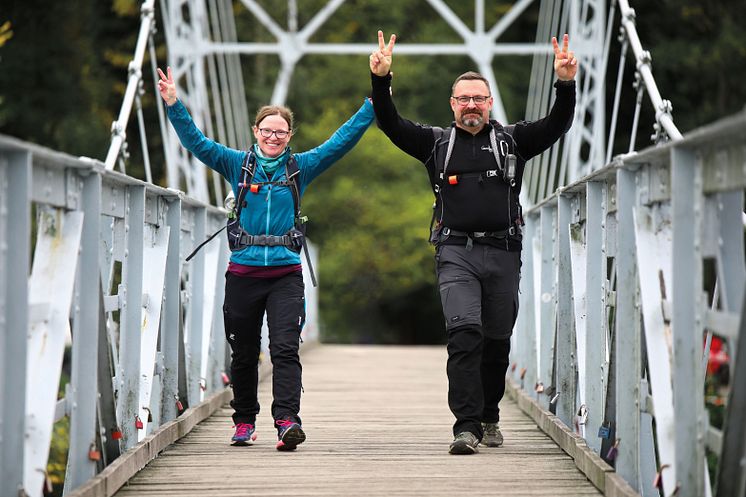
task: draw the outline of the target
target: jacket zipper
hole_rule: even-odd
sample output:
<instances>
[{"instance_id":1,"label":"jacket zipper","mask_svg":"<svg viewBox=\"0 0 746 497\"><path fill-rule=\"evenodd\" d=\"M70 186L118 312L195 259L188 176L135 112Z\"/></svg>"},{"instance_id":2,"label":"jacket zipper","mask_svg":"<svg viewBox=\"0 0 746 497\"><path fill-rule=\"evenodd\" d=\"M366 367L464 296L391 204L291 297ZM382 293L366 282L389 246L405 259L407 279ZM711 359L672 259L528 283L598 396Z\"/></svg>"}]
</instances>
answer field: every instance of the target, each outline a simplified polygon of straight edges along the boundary
<instances>
[{"instance_id":1,"label":"jacket zipper","mask_svg":"<svg viewBox=\"0 0 746 497\"><path fill-rule=\"evenodd\" d=\"M267 197L267 210L265 232L268 236L269 235L271 207L271 196L272 184L268 185ZM265 245L265 266L268 266L268 258L269 246Z\"/></svg>"}]
</instances>

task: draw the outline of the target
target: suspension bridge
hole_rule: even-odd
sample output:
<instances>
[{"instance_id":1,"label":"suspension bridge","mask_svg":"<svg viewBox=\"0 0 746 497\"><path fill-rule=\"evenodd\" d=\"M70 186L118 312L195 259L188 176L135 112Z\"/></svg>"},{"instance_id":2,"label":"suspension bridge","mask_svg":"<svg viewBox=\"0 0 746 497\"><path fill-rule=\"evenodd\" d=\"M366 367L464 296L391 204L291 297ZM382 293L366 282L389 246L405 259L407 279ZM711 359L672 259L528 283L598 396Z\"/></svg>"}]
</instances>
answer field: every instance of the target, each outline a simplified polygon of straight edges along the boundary
<instances>
[{"instance_id":1,"label":"suspension bridge","mask_svg":"<svg viewBox=\"0 0 746 497\"><path fill-rule=\"evenodd\" d=\"M496 56L513 54L533 57L526 120L544 116L551 104L551 35L568 32L579 60L578 103L572 128L559 144L529 163L523 190L525 228L520 313L513 336L508 394L503 402L505 445L468 458L447 456L451 419L447 409L444 347L331 346L318 343L317 292L310 289L303 349L305 392L303 405L310 441L292 455L275 452L270 428L258 420L259 443L245 451L229 447L229 391L221 305L228 246L211 242L190 263L184 260L192 248L225 223L222 178L212 176L180 146L159 106L160 130L146 129L142 104L146 52L155 81L155 1L143 1L140 30L121 109L112 127L111 147L104 161L75 157L0 135L0 460L0 496L43 496L54 422L69 418L70 435L64 493L71 496L260 495L477 495L746 496L746 378L744 329L746 142L746 110L682 135L674 123L671 104L658 92L650 54L636 33L634 11L626 0L517 1L493 26L486 26L484 0L474 1L474 23L466 23L442 0L426 1L464 42L456 44L397 44L398 55L468 55L492 84L497 120L507 121L492 63ZM375 45L311 43L311 37L346 0L330 0L301 27L295 0L287 1L288 23L284 28L254 0L240 2L277 41L273 43L238 42L230 0L162 0L158 7L179 94L204 133L233 148L248 148L249 126L239 54L276 54L282 65L270 100L283 104L298 61L306 54L369 54ZM705 378L713 339L727 346L729 375L724 426L711 426L705 403ZM539 7L535 42L503 43L500 36L527 10ZM168 174L166 188L152 184L148 139L160 132ZM131 144L141 146L145 178L127 175ZM622 91L635 92L633 122L618 122ZM58 389L67 340L71 337L71 378L59 399ZM637 130L653 129L649 146L636 150ZM623 74L632 59L635 85L625 88ZM640 123L645 106L655 115L653 123ZM618 130L629 131L630 143L619 145ZM717 458L717 472L709 472L707 453ZM263 381L259 394L266 405L270 387ZM605 87L614 85L614 102L607 102Z\"/></svg>"}]
</instances>

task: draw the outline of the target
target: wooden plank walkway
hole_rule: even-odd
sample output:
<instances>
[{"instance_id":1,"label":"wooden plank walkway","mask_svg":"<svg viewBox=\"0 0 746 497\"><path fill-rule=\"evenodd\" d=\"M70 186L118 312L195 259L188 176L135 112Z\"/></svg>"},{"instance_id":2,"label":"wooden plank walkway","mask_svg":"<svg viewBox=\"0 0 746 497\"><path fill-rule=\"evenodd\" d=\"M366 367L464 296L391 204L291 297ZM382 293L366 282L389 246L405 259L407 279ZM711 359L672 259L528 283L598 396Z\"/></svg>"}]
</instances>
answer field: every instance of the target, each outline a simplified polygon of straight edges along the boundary
<instances>
[{"instance_id":1,"label":"wooden plank walkway","mask_svg":"<svg viewBox=\"0 0 746 497\"><path fill-rule=\"evenodd\" d=\"M251 447L233 447L228 444L232 432L229 406L225 406L180 440L166 449L116 493L117 497L218 496L449 496L457 495L558 496L601 495L577 468L571 459L507 397L501 402L501 426L506 442L501 448L480 448L479 455L453 456L448 454L453 418L447 406L446 352L444 347L322 346L308 350L303 356L305 390L301 413L308 440L293 453L275 451L276 434L270 414L271 394L268 380L259 385L262 410L257 421L258 441Z\"/></svg>"}]
</instances>

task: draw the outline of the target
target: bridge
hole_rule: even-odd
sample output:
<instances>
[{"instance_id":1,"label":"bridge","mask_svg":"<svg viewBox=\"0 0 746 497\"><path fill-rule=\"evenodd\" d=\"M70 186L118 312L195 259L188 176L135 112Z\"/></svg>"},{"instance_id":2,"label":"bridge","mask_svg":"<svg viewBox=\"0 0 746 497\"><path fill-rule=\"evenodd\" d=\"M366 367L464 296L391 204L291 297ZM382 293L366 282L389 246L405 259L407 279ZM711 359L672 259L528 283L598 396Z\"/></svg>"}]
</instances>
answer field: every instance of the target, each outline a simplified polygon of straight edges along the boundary
<instances>
[{"instance_id":1,"label":"bridge","mask_svg":"<svg viewBox=\"0 0 746 497\"><path fill-rule=\"evenodd\" d=\"M465 23L441 0L426 1L463 40L463 44L397 44L399 54L468 54L491 82L496 94L495 118L505 116L491 62L499 54L522 54L534 57L526 119L544 116L550 104L551 63L549 37L568 31L579 59L578 106L573 127L563 141L529 164L523 190L526 221L519 320L514 331L504 420L505 446L466 459L447 456L451 420L445 403L445 348L318 345L318 294L311 289L302 351L306 386L303 407L311 440L286 461L272 448L270 427L258 422L259 444L242 452L226 445L230 424L221 303L228 247L213 242L187 263L188 252L224 223L223 183L182 150L159 108L160 130L145 129L141 103L146 55L155 72L155 1L146 0L122 108L112 127L111 147L104 160L75 157L0 135L0 431L0 496L40 496L48 484L47 466L54 422L69 419L70 434L64 490L65 495L451 495L460 491L478 495L618 495L741 496L746 494L746 428L740 418L746 407L744 319L744 191L746 187L746 110L682 135L655 83L650 55L635 31L634 12L626 0L541 1L535 43L501 43L500 36L534 2L519 0L492 28L485 25L484 0L474 0L474 25ZM184 101L205 133L232 147L248 147L248 111L243 97L239 53L278 53L282 65L271 100L283 103L297 62L306 54L368 54L373 45L309 43L311 36L345 1L331 0L301 27L295 0L287 1L288 27L284 29L253 0L241 2L276 39L277 43L238 43L230 2L164 0L160 5L168 53ZM724 425L712 426L705 404L705 377L713 339L727 344L729 368ZM152 184L148 136L161 133L168 173L168 187ZM618 120L627 57L635 60L634 117L631 123ZM652 144L639 150L635 146L641 116L654 114ZM126 175L132 143L141 147L145 178ZM57 390L68 337L72 374L61 399ZM610 45L621 42L617 74L607 83L607 69L613 66ZM607 118L604 85L616 85L612 114ZM137 135L127 137L132 114ZM629 143L620 144L622 129L630 133ZM718 460L712 474L707 454ZM267 382L259 387L266 400Z\"/></svg>"}]
</instances>

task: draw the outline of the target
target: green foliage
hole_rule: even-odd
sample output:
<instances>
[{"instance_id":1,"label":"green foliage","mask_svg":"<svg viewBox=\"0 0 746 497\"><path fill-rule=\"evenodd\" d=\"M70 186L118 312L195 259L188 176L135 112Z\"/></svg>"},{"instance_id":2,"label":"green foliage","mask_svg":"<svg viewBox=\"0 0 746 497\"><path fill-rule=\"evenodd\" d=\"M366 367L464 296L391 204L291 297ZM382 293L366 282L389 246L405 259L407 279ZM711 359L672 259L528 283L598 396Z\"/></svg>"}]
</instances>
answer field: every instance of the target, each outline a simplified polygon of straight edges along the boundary
<instances>
[{"instance_id":1,"label":"green foliage","mask_svg":"<svg viewBox=\"0 0 746 497\"><path fill-rule=\"evenodd\" d=\"M309 237L320 246L321 305L324 310L326 339L349 342L362 341L380 343L440 343L443 338L440 311L428 302L434 299L432 250L426 242L433 197L422 165L390 145L387 138L374 126L348 155L329 171L314 182L304 197L304 210L312 219ZM329 132L345 119L331 106L305 136L315 143L323 142Z\"/></svg>"},{"instance_id":2,"label":"green foliage","mask_svg":"<svg viewBox=\"0 0 746 497\"><path fill-rule=\"evenodd\" d=\"M53 425L52 438L50 447L49 460L47 467L47 473L51 483L52 483L55 496L62 495L62 491L64 483L66 470L69 444L69 418L65 417Z\"/></svg>"},{"instance_id":3,"label":"green foliage","mask_svg":"<svg viewBox=\"0 0 746 497\"><path fill-rule=\"evenodd\" d=\"M742 1L667 0L662 2L633 2L637 13L637 24L644 44L651 52L653 59L653 72L663 97L673 102L674 120L681 131L687 131L743 109L746 99L746 87L743 83L746 73L746 10Z\"/></svg>"},{"instance_id":4,"label":"green foliage","mask_svg":"<svg viewBox=\"0 0 746 497\"><path fill-rule=\"evenodd\" d=\"M0 25L0 47L4 45L7 41L11 39L13 35L13 32L11 28L11 22L7 21Z\"/></svg>"},{"instance_id":5,"label":"green foliage","mask_svg":"<svg viewBox=\"0 0 746 497\"><path fill-rule=\"evenodd\" d=\"M66 471L69 446L70 422L68 417L64 417L54 424L51 437L49 457L46 471L53 489L52 496L57 497L62 495ZM62 370L59 383L58 392L58 399L64 398L66 385L70 382L70 373L71 355L72 351L70 347L66 347L64 355Z\"/></svg>"}]
</instances>

